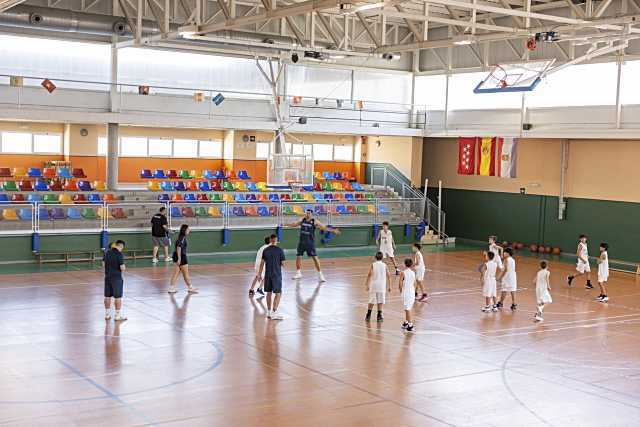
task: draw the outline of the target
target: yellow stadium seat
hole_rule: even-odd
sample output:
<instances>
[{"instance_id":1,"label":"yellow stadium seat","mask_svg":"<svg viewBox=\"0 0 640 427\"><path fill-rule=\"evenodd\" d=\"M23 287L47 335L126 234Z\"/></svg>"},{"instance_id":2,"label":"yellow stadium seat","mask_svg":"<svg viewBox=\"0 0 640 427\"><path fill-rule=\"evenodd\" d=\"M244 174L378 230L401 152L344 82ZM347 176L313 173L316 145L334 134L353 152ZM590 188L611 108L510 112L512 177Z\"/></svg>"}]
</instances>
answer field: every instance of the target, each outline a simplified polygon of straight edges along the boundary
<instances>
[{"instance_id":1,"label":"yellow stadium seat","mask_svg":"<svg viewBox=\"0 0 640 427\"><path fill-rule=\"evenodd\" d=\"M97 213L98 217L102 219L107 218L112 218L112 216L109 211L108 208L102 207L101 207L97 209Z\"/></svg>"},{"instance_id":2,"label":"yellow stadium seat","mask_svg":"<svg viewBox=\"0 0 640 427\"><path fill-rule=\"evenodd\" d=\"M199 179L202 178L202 173L196 170L191 170L190 173L191 177L195 179Z\"/></svg>"},{"instance_id":3,"label":"yellow stadium seat","mask_svg":"<svg viewBox=\"0 0 640 427\"><path fill-rule=\"evenodd\" d=\"M25 168L20 167L16 167L14 168L13 169L13 176L16 177L23 177L27 176L27 172Z\"/></svg>"},{"instance_id":4,"label":"yellow stadium seat","mask_svg":"<svg viewBox=\"0 0 640 427\"><path fill-rule=\"evenodd\" d=\"M267 186L265 182L258 182L256 185L259 190L264 192L268 191L268 190Z\"/></svg>"},{"instance_id":5,"label":"yellow stadium seat","mask_svg":"<svg viewBox=\"0 0 640 427\"><path fill-rule=\"evenodd\" d=\"M304 200L312 202L316 201L315 200L312 194L313 193L304 193Z\"/></svg>"},{"instance_id":6,"label":"yellow stadium seat","mask_svg":"<svg viewBox=\"0 0 640 427\"><path fill-rule=\"evenodd\" d=\"M147 188L150 191L159 191L160 189L160 185L158 181L148 181Z\"/></svg>"},{"instance_id":7,"label":"yellow stadium seat","mask_svg":"<svg viewBox=\"0 0 640 427\"><path fill-rule=\"evenodd\" d=\"M2 214L3 219L9 221L17 221L18 219L17 213L15 209L3 209Z\"/></svg>"},{"instance_id":8,"label":"yellow stadium seat","mask_svg":"<svg viewBox=\"0 0 640 427\"><path fill-rule=\"evenodd\" d=\"M367 204L367 209L368 213L373 214L375 214L375 206L370 204L368 206Z\"/></svg>"},{"instance_id":9,"label":"yellow stadium seat","mask_svg":"<svg viewBox=\"0 0 640 427\"><path fill-rule=\"evenodd\" d=\"M212 217L221 217L223 216L222 213L218 207L212 206L208 208L208 215Z\"/></svg>"},{"instance_id":10,"label":"yellow stadium seat","mask_svg":"<svg viewBox=\"0 0 640 427\"><path fill-rule=\"evenodd\" d=\"M324 179L321 172L317 171L315 171L314 174L314 178L317 180L324 180Z\"/></svg>"},{"instance_id":11,"label":"yellow stadium seat","mask_svg":"<svg viewBox=\"0 0 640 427\"><path fill-rule=\"evenodd\" d=\"M102 181L94 181L93 183L93 187L94 191L106 191L106 186L104 182Z\"/></svg>"},{"instance_id":12,"label":"yellow stadium seat","mask_svg":"<svg viewBox=\"0 0 640 427\"><path fill-rule=\"evenodd\" d=\"M294 205L293 210L293 212L297 215L303 216L305 213L302 207L303 206L298 205Z\"/></svg>"},{"instance_id":13,"label":"yellow stadium seat","mask_svg":"<svg viewBox=\"0 0 640 427\"><path fill-rule=\"evenodd\" d=\"M223 201L229 202L233 202L235 201L234 196L228 193L224 193L223 196Z\"/></svg>"},{"instance_id":14,"label":"yellow stadium seat","mask_svg":"<svg viewBox=\"0 0 640 427\"><path fill-rule=\"evenodd\" d=\"M66 193L63 193L59 195L58 202L61 204L68 204L73 203L72 199L70 195Z\"/></svg>"},{"instance_id":15,"label":"yellow stadium seat","mask_svg":"<svg viewBox=\"0 0 640 427\"><path fill-rule=\"evenodd\" d=\"M247 191L247 187L244 181L238 181L234 183L234 186L237 191Z\"/></svg>"},{"instance_id":16,"label":"yellow stadium seat","mask_svg":"<svg viewBox=\"0 0 640 427\"><path fill-rule=\"evenodd\" d=\"M344 189L341 183L339 182L332 182L332 187L334 191L344 191Z\"/></svg>"}]
</instances>

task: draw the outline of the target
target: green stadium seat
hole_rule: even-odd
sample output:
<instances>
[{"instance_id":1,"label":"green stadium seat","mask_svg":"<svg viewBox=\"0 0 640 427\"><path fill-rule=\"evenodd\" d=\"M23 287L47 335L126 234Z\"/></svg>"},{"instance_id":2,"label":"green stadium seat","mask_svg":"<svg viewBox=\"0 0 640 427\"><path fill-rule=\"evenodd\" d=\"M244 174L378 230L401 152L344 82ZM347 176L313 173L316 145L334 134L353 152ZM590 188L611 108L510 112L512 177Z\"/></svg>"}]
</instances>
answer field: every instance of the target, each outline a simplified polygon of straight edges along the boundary
<instances>
[{"instance_id":1,"label":"green stadium seat","mask_svg":"<svg viewBox=\"0 0 640 427\"><path fill-rule=\"evenodd\" d=\"M96 211L92 208L83 208L81 212L81 216L85 219L89 220L93 220L97 219Z\"/></svg>"},{"instance_id":2,"label":"green stadium seat","mask_svg":"<svg viewBox=\"0 0 640 427\"><path fill-rule=\"evenodd\" d=\"M17 185L15 181L5 181L3 184L3 190L6 191L18 191L18 189Z\"/></svg>"}]
</instances>

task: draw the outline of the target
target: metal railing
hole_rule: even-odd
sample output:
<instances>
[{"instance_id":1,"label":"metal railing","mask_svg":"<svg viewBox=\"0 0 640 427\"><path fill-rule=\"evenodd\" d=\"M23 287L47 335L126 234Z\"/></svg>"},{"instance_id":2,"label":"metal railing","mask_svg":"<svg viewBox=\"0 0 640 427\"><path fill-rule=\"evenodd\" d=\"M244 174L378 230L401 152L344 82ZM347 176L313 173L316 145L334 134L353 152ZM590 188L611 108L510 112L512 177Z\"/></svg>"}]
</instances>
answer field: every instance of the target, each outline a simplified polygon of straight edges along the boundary
<instances>
[{"instance_id":1,"label":"metal railing","mask_svg":"<svg viewBox=\"0 0 640 427\"><path fill-rule=\"evenodd\" d=\"M377 224L387 221L393 224L420 224L425 207L425 198L395 199L300 201L259 202L160 202L152 201L85 203L78 204L12 203L0 204L0 235L84 233L107 231L122 232L146 232L151 228L150 219L161 207L165 207L170 228L177 229L182 224L188 224L195 230L246 229L274 228L295 222L302 217L307 209L313 210L316 218L325 224L337 226L362 226Z\"/></svg>"}]
</instances>

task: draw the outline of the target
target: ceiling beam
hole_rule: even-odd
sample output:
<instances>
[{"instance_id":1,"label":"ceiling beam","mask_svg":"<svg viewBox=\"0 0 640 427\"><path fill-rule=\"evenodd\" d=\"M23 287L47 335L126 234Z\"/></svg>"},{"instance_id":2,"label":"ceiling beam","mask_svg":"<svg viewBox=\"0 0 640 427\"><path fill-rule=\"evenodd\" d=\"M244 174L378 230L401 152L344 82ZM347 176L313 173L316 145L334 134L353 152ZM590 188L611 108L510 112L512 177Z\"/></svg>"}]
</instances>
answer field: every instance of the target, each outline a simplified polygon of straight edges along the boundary
<instances>
[{"instance_id":1,"label":"ceiling beam","mask_svg":"<svg viewBox=\"0 0 640 427\"><path fill-rule=\"evenodd\" d=\"M357 12L356 15L369 37L377 48L381 47L380 46L379 42L373 31L370 27L366 21L364 16L359 12Z\"/></svg>"},{"instance_id":2,"label":"ceiling beam","mask_svg":"<svg viewBox=\"0 0 640 427\"><path fill-rule=\"evenodd\" d=\"M341 42L340 37L336 33L331 26L329 21L326 16L317 11L315 11L320 23L325 30L328 35L332 40L336 47L340 46Z\"/></svg>"},{"instance_id":3,"label":"ceiling beam","mask_svg":"<svg viewBox=\"0 0 640 427\"><path fill-rule=\"evenodd\" d=\"M17 5L25 2L27 0L0 0L0 13L10 9L11 8Z\"/></svg>"}]
</instances>

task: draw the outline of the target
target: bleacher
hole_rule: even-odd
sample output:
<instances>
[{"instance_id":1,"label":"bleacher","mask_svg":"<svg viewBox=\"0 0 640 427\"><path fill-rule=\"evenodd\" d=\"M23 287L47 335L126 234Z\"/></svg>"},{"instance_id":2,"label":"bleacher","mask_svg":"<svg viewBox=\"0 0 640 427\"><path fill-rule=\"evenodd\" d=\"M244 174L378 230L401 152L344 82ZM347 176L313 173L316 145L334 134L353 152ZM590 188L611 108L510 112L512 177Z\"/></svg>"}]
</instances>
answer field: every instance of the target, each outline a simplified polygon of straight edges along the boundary
<instances>
[{"instance_id":1,"label":"bleacher","mask_svg":"<svg viewBox=\"0 0 640 427\"><path fill-rule=\"evenodd\" d=\"M338 226L351 225L369 225L387 220L393 223L414 224L419 222L423 207L422 200L402 199L388 189L375 189L359 183L343 173L316 173L313 185L271 188L264 182L254 182L246 171L242 170L237 173L221 171L141 170L140 177L147 180L146 188L126 191L106 191L104 183L87 181L82 169L61 168L50 170L0 168L3 180L0 195L0 233L57 232L80 230L87 231L113 230L134 231L148 228L150 217L163 205L167 207L170 224L174 227L186 222L196 229L245 228L267 228L289 223L310 208L322 222Z\"/></svg>"}]
</instances>

